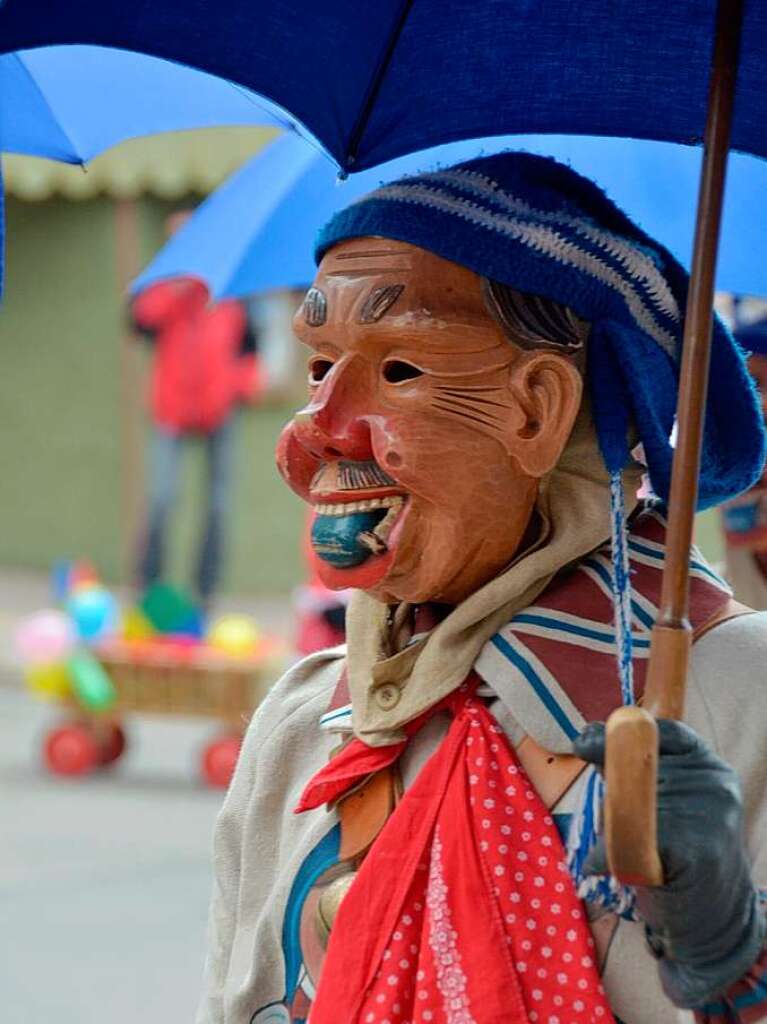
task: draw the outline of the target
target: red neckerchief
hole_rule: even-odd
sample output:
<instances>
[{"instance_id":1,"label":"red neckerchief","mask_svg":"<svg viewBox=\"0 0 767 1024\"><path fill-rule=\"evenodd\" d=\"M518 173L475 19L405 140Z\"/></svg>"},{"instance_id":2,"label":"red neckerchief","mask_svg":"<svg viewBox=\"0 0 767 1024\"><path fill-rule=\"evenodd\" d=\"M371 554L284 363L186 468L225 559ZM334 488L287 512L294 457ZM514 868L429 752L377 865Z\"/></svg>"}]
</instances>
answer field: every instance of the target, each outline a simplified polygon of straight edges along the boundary
<instances>
[{"instance_id":1,"label":"red neckerchief","mask_svg":"<svg viewBox=\"0 0 767 1024\"><path fill-rule=\"evenodd\" d=\"M610 1024L615 1024L594 961L594 941L565 863L565 852L552 818L528 780L506 736L475 692L476 682L466 684L405 728L409 737L439 708L449 708L454 716L447 735L406 792L367 855L336 916L311 1016L312 1024ZM298 813L336 799L367 775L395 762L408 741L374 749L354 738L309 782L296 809Z\"/></svg>"}]
</instances>

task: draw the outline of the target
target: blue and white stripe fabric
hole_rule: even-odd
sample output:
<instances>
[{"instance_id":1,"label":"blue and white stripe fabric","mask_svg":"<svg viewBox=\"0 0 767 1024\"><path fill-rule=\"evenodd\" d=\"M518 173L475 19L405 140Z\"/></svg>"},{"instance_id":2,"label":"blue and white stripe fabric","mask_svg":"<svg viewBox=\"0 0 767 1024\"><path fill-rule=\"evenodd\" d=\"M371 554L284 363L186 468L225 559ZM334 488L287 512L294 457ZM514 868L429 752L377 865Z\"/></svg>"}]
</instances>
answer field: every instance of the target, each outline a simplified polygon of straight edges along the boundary
<instances>
[{"instance_id":1,"label":"blue and white stripe fabric","mask_svg":"<svg viewBox=\"0 0 767 1024\"><path fill-rule=\"evenodd\" d=\"M602 718L622 702L615 670L616 631L611 612L612 598L610 546L606 545L585 557L575 568L553 581L537 602L518 613L483 646L474 669L511 710L524 731L534 736L539 744L555 753L570 753L572 738L580 732L587 720ZM649 505L632 521L627 537L631 585L629 589L633 664L641 688L644 682L650 650L650 632L657 617L662 574L665 561L665 519L656 506ZM691 612L694 627L704 622L733 596L730 586L710 567L694 546L690 554Z\"/></svg>"},{"instance_id":2,"label":"blue and white stripe fabric","mask_svg":"<svg viewBox=\"0 0 767 1024\"><path fill-rule=\"evenodd\" d=\"M348 734L352 732L352 705L349 703L337 708L332 708L322 715L319 722L320 729L325 732L344 734Z\"/></svg>"}]
</instances>

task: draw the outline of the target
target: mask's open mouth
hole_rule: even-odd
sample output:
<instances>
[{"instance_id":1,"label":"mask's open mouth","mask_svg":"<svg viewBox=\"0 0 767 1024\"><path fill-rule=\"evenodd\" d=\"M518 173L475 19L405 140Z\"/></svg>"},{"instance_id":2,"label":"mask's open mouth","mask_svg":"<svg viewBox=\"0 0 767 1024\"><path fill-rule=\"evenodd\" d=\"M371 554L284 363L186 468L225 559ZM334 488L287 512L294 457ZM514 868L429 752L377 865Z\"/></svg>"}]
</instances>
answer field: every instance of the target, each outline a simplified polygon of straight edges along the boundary
<instances>
[{"instance_id":1,"label":"mask's open mouth","mask_svg":"<svg viewBox=\"0 0 767 1024\"><path fill-rule=\"evenodd\" d=\"M400 494L354 500L316 502L311 538L313 548L320 559L339 569L359 566L374 556L385 554L388 550L388 541L394 526L402 511L406 499Z\"/></svg>"}]
</instances>

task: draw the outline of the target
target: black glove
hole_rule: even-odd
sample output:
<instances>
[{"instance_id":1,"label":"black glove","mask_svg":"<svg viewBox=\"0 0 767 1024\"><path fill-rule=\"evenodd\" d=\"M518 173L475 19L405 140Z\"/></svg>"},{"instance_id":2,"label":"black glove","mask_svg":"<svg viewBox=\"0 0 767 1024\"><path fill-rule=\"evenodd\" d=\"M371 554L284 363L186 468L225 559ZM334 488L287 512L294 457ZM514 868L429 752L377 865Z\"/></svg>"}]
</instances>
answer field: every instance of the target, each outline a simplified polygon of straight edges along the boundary
<instances>
[{"instance_id":1,"label":"black glove","mask_svg":"<svg viewBox=\"0 0 767 1024\"><path fill-rule=\"evenodd\" d=\"M637 887L637 908L646 925L648 943L659 964L662 983L667 996L678 1006L695 1010L723 993L751 967L760 953L766 930L743 839L742 804L739 781L734 770L714 754L690 727L672 720L659 720L658 844L665 877L662 887ZM605 732L602 723L590 723L573 743L575 755L602 768L605 754ZM601 838L585 862L587 874L607 874L604 844Z\"/></svg>"}]
</instances>

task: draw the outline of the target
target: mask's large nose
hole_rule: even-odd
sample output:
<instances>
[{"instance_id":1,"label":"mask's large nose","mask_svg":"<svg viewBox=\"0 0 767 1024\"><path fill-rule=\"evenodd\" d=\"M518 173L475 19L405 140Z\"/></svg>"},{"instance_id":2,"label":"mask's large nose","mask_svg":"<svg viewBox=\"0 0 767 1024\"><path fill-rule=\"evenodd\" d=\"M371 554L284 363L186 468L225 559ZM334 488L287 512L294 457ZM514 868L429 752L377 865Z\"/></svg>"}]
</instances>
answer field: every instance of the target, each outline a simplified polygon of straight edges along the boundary
<instances>
[{"instance_id":1,"label":"mask's large nose","mask_svg":"<svg viewBox=\"0 0 767 1024\"><path fill-rule=\"evenodd\" d=\"M372 370L358 358L343 358L333 366L308 405L294 416L293 427L296 440L319 460L341 458L357 461L367 461L373 458L370 429L370 421L372 398Z\"/></svg>"}]
</instances>

